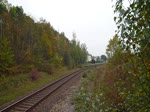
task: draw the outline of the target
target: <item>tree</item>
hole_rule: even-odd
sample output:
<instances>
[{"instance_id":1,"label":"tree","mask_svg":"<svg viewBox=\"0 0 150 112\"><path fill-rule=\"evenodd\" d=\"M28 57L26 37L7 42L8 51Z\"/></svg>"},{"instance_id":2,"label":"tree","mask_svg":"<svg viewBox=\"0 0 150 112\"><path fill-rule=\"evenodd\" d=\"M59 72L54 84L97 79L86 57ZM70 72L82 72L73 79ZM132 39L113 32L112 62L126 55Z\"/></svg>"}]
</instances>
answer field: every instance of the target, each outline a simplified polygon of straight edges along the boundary
<instances>
[{"instance_id":1,"label":"tree","mask_svg":"<svg viewBox=\"0 0 150 112\"><path fill-rule=\"evenodd\" d=\"M114 66L122 65L123 63L127 62L127 61L130 56L129 55L131 54L130 50L127 50L127 51L123 49L122 45L119 43L120 41L117 35L115 35L111 40L110 38L109 44L107 46L106 53L108 57L108 61Z\"/></svg>"},{"instance_id":2,"label":"tree","mask_svg":"<svg viewBox=\"0 0 150 112\"><path fill-rule=\"evenodd\" d=\"M125 87L118 90L120 94L120 95L124 100L125 103L121 103L120 106L118 104L117 108L119 108L119 111L146 111L144 112L150 111L150 108L148 104L150 100L149 95L150 97L149 87L150 89L149 75L150 77L150 58L149 60L150 54L150 20L150 7L150 1L148 0L129 0L129 5L127 6L124 5L124 0L116 0L114 13L115 11L116 15L117 16L113 18L116 22L118 29L119 30L117 30L120 42L119 44L120 44L125 52L132 51L130 52L131 54L129 58L128 56L128 61L123 64L122 65L124 69L123 69L128 77L125 81L121 80L118 86L119 87Z\"/></svg>"},{"instance_id":3,"label":"tree","mask_svg":"<svg viewBox=\"0 0 150 112\"><path fill-rule=\"evenodd\" d=\"M2 38L1 41L0 46L1 44L0 48L1 46L0 53L0 72L3 73L7 72L7 68L11 67L14 62L13 61L14 54L13 53L11 50L11 48L9 46L8 40L6 38Z\"/></svg>"},{"instance_id":4,"label":"tree","mask_svg":"<svg viewBox=\"0 0 150 112\"><path fill-rule=\"evenodd\" d=\"M73 61L70 61L74 64L72 65L75 66L85 63L87 59L87 53L88 55L87 49L85 44L80 44L80 42L76 40L76 35L77 34L73 33L73 39L71 41L70 54L71 52L71 60Z\"/></svg>"},{"instance_id":5,"label":"tree","mask_svg":"<svg viewBox=\"0 0 150 112\"><path fill-rule=\"evenodd\" d=\"M96 62L100 63L101 61L101 57L99 56L96 57Z\"/></svg>"},{"instance_id":6,"label":"tree","mask_svg":"<svg viewBox=\"0 0 150 112\"><path fill-rule=\"evenodd\" d=\"M107 59L106 55L101 55L101 60L105 62Z\"/></svg>"},{"instance_id":7,"label":"tree","mask_svg":"<svg viewBox=\"0 0 150 112\"><path fill-rule=\"evenodd\" d=\"M110 39L109 44L107 46L106 53L108 57L108 58L112 58L117 52L117 51L121 50L121 48L119 44L119 40L117 35L116 35L112 38L114 39Z\"/></svg>"},{"instance_id":8,"label":"tree","mask_svg":"<svg viewBox=\"0 0 150 112\"><path fill-rule=\"evenodd\" d=\"M86 45L81 43L74 38L76 37L75 33L73 34L74 40L70 41L67 38L64 33L60 33L53 28L49 22L42 18L41 19L40 21L36 22L29 16L25 14L23 8L19 6L12 6L6 1L8 0L1 0L0 3L0 17L3 21L3 38L7 39L2 41L2 46L0 46L2 52L0 52L1 57L0 62L1 70L12 65L11 63L12 59L15 64L14 66L15 66L13 70L17 70L18 65L20 67L19 68L24 70L19 70L22 71L27 72L33 68L34 67L42 71L49 72L47 73L52 73L52 69L56 67L61 67L62 65L67 66L77 66L80 64L85 63L87 50L86 52ZM4 55L6 55L7 54L6 58ZM13 72L16 73L18 72Z\"/></svg>"}]
</instances>

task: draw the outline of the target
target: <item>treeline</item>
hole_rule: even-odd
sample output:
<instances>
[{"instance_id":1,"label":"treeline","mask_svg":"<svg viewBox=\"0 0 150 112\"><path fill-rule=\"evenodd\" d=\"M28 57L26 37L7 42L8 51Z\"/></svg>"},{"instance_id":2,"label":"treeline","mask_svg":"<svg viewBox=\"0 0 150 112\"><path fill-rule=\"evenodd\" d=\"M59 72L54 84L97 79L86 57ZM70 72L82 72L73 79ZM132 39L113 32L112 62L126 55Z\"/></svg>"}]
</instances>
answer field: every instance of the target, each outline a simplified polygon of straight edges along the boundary
<instances>
[{"instance_id":1,"label":"treeline","mask_svg":"<svg viewBox=\"0 0 150 112\"><path fill-rule=\"evenodd\" d=\"M112 86L112 84L113 83L107 85L116 92L110 92L111 96L115 96L116 93L116 95L115 99L110 97L111 103L107 110L115 112L149 112L150 110L150 55L150 1L148 0L129 0L129 6L124 5L124 1L126 0L116 0L115 6L115 10L114 11L116 15L114 18L117 24L117 29L118 27L117 33L114 37L114 38L110 40L109 44L107 47L107 53L109 60L108 62L110 70L110 77L113 77L111 81L112 82L113 82L114 86ZM108 78L107 83L109 79Z\"/></svg>"},{"instance_id":2,"label":"treeline","mask_svg":"<svg viewBox=\"0 0 150 112\"><path fill-rule=\"evenodd\" d=\"M76 40L76 36L77 35L73 34L73 38L70 42L67 38L64 33L60 33L53 28L50 23L43 19L37 22L34 21L31 17L24 13L24 11L22 7L10 5L6 0L2 0L0 3L0 57L0 73L5 74L5 73L9 74L14 73L27 72L33 68L36 68L40 70L40 71L44 71L52 74L53 68L64 66L67 66L71 68L77 66L86 62L87 56L87 52L86 45L84 44L80 44L80 42Z\"/></svg>"}]
</instances>

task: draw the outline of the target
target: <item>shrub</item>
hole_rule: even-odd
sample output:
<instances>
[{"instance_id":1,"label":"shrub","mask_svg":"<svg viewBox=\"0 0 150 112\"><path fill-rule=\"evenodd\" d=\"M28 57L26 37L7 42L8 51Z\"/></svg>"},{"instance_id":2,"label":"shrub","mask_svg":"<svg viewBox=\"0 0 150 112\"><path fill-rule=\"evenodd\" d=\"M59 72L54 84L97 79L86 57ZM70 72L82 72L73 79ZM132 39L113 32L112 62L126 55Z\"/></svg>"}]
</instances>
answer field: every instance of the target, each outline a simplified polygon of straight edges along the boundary
<instances>
[{"instance_id":1,"label":"shrub","mask_svg":"<svg viewBox=\"0 0 150 112\"><path fill-rule=\"evenodd\" d=\"M30 74L30 78L32 79L32 81L38 80L40 77L39 71L38 70L34 68L34 70L33 68Z\"/></svg>"},{"instance_id":2,"label":"shrub","mask_svg":"<svg viewBox=\"0 0 150 112\"><path fill-rule=\"evenodd\" d=\"M87 73L85 71L82 76L83 78L87 78Z\"/></svg>"},{"instance_id":3,"label":"shrub","mask_svg":"<svg viewBox=\"0 0 150 112\"><path fill-rule=\"evenodd\" d=\"M38 70L43 72L47 72L49 74L53 74L54 70L54 65L51 64L47 62L43 62L43 64L39 66L38 65Z\"/></svg>"}]
</instances>

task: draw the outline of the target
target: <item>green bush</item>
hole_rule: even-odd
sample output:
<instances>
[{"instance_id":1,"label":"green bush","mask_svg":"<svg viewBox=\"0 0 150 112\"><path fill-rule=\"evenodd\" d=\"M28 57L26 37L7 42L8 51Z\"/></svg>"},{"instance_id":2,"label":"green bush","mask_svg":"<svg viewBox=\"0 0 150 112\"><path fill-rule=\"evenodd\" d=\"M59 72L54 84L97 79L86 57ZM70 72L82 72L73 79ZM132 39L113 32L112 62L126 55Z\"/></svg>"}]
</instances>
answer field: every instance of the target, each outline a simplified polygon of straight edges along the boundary
<instances>
[{"instance_id":1,"label":"green bush","mask_svg":"<svg viewBox=\"0 0 150 112\"><path fill-rule=\"evenodd\" d=\"M10 76L8 77L4 75L1 75L0 78L0 90L2 91L8 89L6 90L19 87L21 84L25 84L23 83L29 81L29 78L25 77L24 75L22 76L23 75L18 75L18 77L17 78L13 76Z\"/></svg>"},{"instance_id":2,"label":"green bush","mask_svg":"<svg viewBox=\"0 0 150 112\"><path fill-rule=\"evenodd\" d=\"M73 99L73 103L75 104L75 108L77 112L104 112L108 110L107 105L108 107L108 103L106 99L105 95L107 88L98 81L97 80L94 76L95 72L91 71L93 72L90 71L83 75L86 75L86 78L84 78L79 89L77 93ZM96 86L95 84L96 82Z\"/></svg>"},{"instance_id":3,"label":"green bush","mask_svg":"<svg viewBox=\"0 0 150 112\"><path fill-rule=\"evenodd\" d=\"M49 74L53 74L55 66L54 68L54 65L51 64L47 62L43 62L42 65L38 66L38 70L43 72L47 72Z\"/></svg>"}]
</instances>

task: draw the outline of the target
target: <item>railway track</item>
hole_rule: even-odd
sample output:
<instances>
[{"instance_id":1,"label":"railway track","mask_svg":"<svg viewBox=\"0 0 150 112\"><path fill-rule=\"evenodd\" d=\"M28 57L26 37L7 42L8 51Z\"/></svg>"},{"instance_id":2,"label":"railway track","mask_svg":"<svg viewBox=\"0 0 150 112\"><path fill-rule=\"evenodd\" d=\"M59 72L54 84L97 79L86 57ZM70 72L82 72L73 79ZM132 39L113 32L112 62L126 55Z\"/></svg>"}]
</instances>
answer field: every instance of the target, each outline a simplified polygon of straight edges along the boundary
<instances>
[{"instance_id":1,"label":"railway track","mask_svg":"<svg viewBox=\"0 0 150 112\"><path fill-rule=\"evenodd\" d=\"M0 111L1 112L30 112L38 105L53 93L62 86L70 80L79 74L92 67L91 65L90 67L86 67L79 70L69 75L65 76L58 80L42 88L27 96L12 104L5 108L1 110Z\"/></svg>"}]
</instances>

